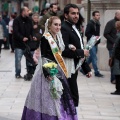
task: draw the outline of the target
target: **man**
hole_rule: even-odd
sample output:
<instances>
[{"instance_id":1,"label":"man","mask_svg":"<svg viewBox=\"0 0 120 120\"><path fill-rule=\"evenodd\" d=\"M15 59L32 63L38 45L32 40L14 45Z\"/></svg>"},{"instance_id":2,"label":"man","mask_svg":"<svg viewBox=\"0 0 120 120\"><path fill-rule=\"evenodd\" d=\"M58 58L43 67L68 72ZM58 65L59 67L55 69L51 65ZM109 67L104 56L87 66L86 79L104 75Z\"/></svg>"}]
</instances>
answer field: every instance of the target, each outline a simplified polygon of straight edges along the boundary
<instances>
[{"instance_id":1,"label":"man","mask_svg":"<svg viewBox=\"0 0 120 120\"><path fill-rule=\"evenodd\" d=\"M120 10L117 10L115 14L115 15L114 19L111 20L107 22L107 23L104 30L104 36L107 40L107 48L109 53L109 57L113 56L112 55L113 47L115 42L116 36L117 31L115 27L115 22L120 20ZM115 82L115 75L114 77L113 72L111 68L111 76L110 80L112 84L115 84L116 80Z\"/></svg>"},{"instance_id":2,"label":"man","mask_svg":"<svg viewBox=\"0 0 120 120\"><path fill-rule=\"evenodd\" d=\"M91 19L88 23L86 28L85 35L87 38L87 40L88 42L93 35L95 36L99 36L100 34L100 22L99 24L100 15L99 11L94 11L92 14L93 19ZM90 51L90 55L88 59L87 60L88 64L92 63L93 69L94 69L94 73L96 77L103 77L103 75L99 72L97 64L97 52L98 44L101 42L99 41L98 43L94 45L92 49Z\"/></svg>"},{"instance_id":3,"label":"man","mask_svg":"<svg viewBox=\"0 0 120 120\"><path fill-rule=\"evenodd\" d=\"M42 31L42 35L44 32L45 28L45 24L46 20L50 18L52 16L56 16L57 14L58 9L58 5L56 3L52 3L50 6L50 8L49 12L46 13L41 19L39 25L40 23L40 27Z\"/></svg>"},{"instance_id":4,"label":"man","mask_svg":"<svg viewBox=\"0 0 120 120\"><path fill-rule=\"evenodd\" d=\"M0 16L0 58L1 56L1 49L3 41L6 41L7 34L7 30L6 25L3 19L2 18L1 14Z\"/></svg>"},{"instance_id":5,"label":"man","mask_svg":"<svg viewBox=\"0 0 120 120\"><path fill-rule=\"evenodd\" d=\"M84 56L88 56L89 55L89 51L88 50L84 50L83 47L83 40L81 38L80 32L76 25L79 19L79 8L74 4L69 4L65 6L64 10L64 14L65 20L62 24L61 30L63 39L65 45L65 49L62 53L62 56L66 58L68 58L72 61L73 59L74 65L73 63L75 70L78 63L81 58L84 58ZM77 82L78 70L76 70L75 73L71 74L71 78L68 78L68 82L70 87L71 92L75 106L77 107L79 102L79 98ZM91 69L90 70L89 66L85 60L84 63L83 62L82 67L85 73L89 78L91 75L91 71L90 73ZM71 50L69 47L71 43L72 47L74 45L76 48L76 50ZM71 70L73 68L72 64L69 64Z\"/></svg>"},{"instance_id":6,"label":"man","mask_svg":"<svg viewBox=\"0 0 120 120\"><path fill-rule=\"evenodd\" d=\"M20 16L19 16L14 20L13 25L13 36L14 40L15 56L15 73L16 71L15 77L18 78L22 78L21 73L20 75L21 71L21 60L24 53L25 48L26 48L25 44L27 44L30 40L31 38L29 37L33 36L33 27L31 19L29 17L29 9L26 7L22 7L24 8L21 8ZM34 36L33 39L35 39Z\"/></svg>"}]
</instances>

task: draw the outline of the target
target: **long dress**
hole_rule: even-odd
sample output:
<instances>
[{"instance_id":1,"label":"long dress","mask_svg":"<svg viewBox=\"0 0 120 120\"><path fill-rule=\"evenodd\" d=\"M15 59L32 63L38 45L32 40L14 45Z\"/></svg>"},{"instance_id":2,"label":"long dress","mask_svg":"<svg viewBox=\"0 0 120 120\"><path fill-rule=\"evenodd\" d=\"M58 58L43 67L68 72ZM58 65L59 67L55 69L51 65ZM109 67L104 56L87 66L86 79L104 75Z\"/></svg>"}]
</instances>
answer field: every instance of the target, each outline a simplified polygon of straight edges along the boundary
<instances>
[{"instance_id":1,"label":"long dress","mask_svg":"<svg viewBox=\"0 0 120 120\"><path fill-rule=\"evenodd\" d=\"M58 73L56 76L60 81L62 83L63 89L63 94L62 94L60 99L53 99L51 96L49 88L49 81L47 80L43 70L42 66L45 62L52 61L56 62L57 63L54 57L47 39L44 37L42 37L41 42L41 55L42 57L40 59L33 77L30 90L26 99L26 100L22 116L21 120L78 120L75 106L74 105L71 95L68 83L66 78L63 72L59 66L58 64Z\"/></svg>"}]
</instances>

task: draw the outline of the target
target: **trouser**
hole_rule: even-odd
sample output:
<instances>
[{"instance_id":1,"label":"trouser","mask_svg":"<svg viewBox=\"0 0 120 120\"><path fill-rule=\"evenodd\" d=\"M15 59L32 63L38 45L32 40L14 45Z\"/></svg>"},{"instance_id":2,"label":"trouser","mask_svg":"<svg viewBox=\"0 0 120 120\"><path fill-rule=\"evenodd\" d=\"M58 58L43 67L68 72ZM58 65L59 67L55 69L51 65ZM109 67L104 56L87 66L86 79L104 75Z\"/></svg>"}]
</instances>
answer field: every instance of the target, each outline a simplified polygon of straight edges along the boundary
<instances>
[{"instance_id":1,"label":"trouser","mask_svg":"<svg viewBox=\"0 0 120 120\"><path fill-rule=\"evenodd\" d=\"M91 50L90 51L90 55L88 59L87 60L88 64L92 63L92 64L94 71L95 75L99 74L99 71L97 65L97 46L93 46Z\"/></svg>"},{"instance_id":2,"label":"trouser","mask_svg":"<svg viewBox=\"0 0 120 120\"><path fill-rule=\"evenodd\" d=\"M119 92L120 92L120 75L115 75L116 83L116 91Z\"/></svg>"},{"instance_id":3,"label":"trouser","mask_svg":"<svg viewBox=\"0 0 120 120\"><path fill-rule=\"evenodd\" d=\"M79 101L79 95L78 90L77 79L78 71L74 74L72 74L71 78L68 78L68 82L72 96L74 103L74 104L77 108Z\"/></svg>"},{"instance_id":4,"label":"trouser","mask_svg":"<svg viewBox=\"0 0 120 120\"><path fill-rule=\"evenodd\" d=\"M1 54L1 49L3 41L3 39L0 39L0 52Z\"/></svg>"},{"instance_id":5,"label":"trouser","mask_svg":"<svg viewBox=\"0 0 120 120\"><path fill-rule=\"evenodd\" d=\"M13 35L11 34L9 34L9 41L11 48L12 51L14 51L13 42Z\"/></svg>"},{"instance_id":6,"label":"trouser","mask_svg":"<svg viewBox=\"0 0 120 120\"><path fill-rule=\"evenodd\" d=\"M36 66L32 65L27 59L26 61L27 73L28 74L34 74L34 73ZM32 56L34 53L34 51L31 51Z\"/></svg>"},{"instance_id":7,"label":"trouser","mask_svg":"<svg viewBox=\"0 0 120 120\"><path fill-rule=\"evenodd\" d=\"M15 48L15 72L16 74L14 75L19 76L21 72L21 61L22 57L24 54L24 50L17 48Z\"/></svg>"},{"instance_id":8,"label":"trouser","mask_svg":"<svg viewBox=\"0 0 120 120\"><path fill-rule=\"evenodd\" d=\"M110 79L111 83L114 79L115 81L115 75L113 74L113 70L114 69L110 68L111 75ZM112 55L113 50L109 50L109 59Z\"/></svg>"},{"instance_id":9,"label":"trouser","mask_svg":"<svg viewBox=\"0 0 120 120\"><path fill-rule=\"evenodd\" d=\"M6 37L6 41L3 42L4 46L5 49L9 49L9 37Z\"/></svg>"}]
</instances>

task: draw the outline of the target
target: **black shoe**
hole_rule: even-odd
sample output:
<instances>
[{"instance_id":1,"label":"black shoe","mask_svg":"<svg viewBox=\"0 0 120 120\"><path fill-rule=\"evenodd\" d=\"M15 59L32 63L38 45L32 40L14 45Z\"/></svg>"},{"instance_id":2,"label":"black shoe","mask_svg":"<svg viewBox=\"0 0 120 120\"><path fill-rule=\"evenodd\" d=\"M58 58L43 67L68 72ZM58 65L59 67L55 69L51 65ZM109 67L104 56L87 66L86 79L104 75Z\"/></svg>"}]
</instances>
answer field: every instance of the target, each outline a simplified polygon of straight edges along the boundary
<instances>
[{"instance_id":1,"label":"black shoe","mask_svg":"<svg viewBox=\"0 0 120 120\"><path fill-rule=\"evenodd\" d=\"M120 95L120 92L116 91L111 93L113 95Z\"/></svg>"},{"instance_id":2,"label":"black shoe","mask_svg":"<svg viewBox=\"0 0 120 120\"><path fill-rule=\"evenodd\" d=\"M24 78L20 75L16 75L15 77L18 79Z\"/></svg>"},{"instance_id":3,"label":"black shoe","mask_svg":"<svg viewBox=\"0 0 120 120\"><path fill-rule=\"evenodd\" d=\"M100 73L99 73L94 75L97 77L99 77L103 78L105 76Z\"/></svg>"},{"instance_id":4,"label":"black shoe","mask_svg":"<svg viewBox=\"0 0 120 120\"><path fill-rule=\"evenodd\" d=\"M29 74L24 75L24 80L26 81L30 81L32 79L33 75L28 73Z\"/></svg>"}]
</instances>

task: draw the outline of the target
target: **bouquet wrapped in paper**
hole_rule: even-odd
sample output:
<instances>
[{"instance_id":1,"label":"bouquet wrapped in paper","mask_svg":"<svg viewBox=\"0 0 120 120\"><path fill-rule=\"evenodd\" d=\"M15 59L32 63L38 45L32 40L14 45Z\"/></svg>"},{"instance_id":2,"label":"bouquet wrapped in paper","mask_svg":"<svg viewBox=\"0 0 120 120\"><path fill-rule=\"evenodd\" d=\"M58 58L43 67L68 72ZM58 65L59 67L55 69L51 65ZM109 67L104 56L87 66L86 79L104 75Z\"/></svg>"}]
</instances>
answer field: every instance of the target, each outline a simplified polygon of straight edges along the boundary
<instances>
[{"instance_id":1,"label":"bouquet wrapped in paper","mask_svg":"<svg viewBox=\"0 0 120 120\"><path fill-rule=\"evenodd\" d=\"M45 63L43 66L45 70L46 68L46 70L49 74L52 79L53 80L49 80L49 87L51 96L53 99L57 99L61 97L61 95L63 92L62 93L63 88L62 83L60 81L55 75L58 73L57 64L53 62L48 62L50 63Z\"/></svg>"},{"instance_id":2,"label":"bouquet wrapped in paper","mask_svg":"<svg viewBox=\"0 0 120 120\"><path fill-rule=\"evenodd\" d=\"M92 36L88 42L87 43L85 47L83 48L87 50L93 49L91 48L99 41L101 37L99 36ZM78 70L81 66L83 63L85 59L85 57L80 59L78 64L77 65L76 70Z\"/></svg>"}]
</instances>

